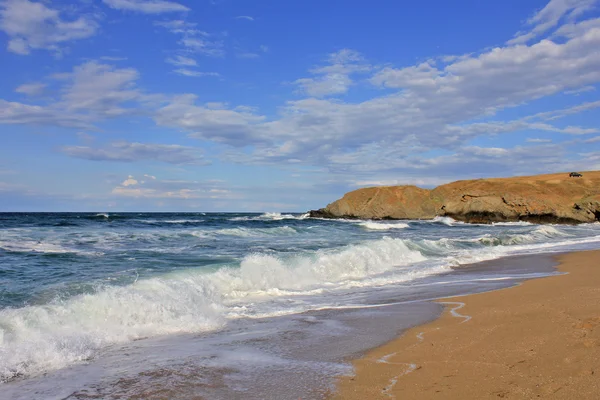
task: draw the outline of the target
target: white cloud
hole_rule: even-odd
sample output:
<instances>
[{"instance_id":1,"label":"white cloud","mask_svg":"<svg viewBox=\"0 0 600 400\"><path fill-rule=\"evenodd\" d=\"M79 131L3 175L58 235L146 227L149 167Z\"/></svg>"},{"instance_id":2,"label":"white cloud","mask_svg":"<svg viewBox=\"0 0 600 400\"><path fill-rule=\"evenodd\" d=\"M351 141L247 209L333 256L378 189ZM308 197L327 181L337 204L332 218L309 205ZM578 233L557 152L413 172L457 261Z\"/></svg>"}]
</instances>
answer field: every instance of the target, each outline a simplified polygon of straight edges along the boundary
<instances>
[{"instance_id":1,"label":"white cloud","mask_svg":"<svg viewBox=\"0 0 600 400\"><path fill-rule=\"evenodd\" d=\"M135 82L139 77L137 70L130 68L115 68L111 66L91 61L75 67L71 73L55 75L55 79L63 80L68 83L63 89L61 99L57 105L65 107L68 111L83 111L105 117L113 117L122 115L131 111L130 109L121 107L122 103L133 101L141 97L140 91L135 88Z\"/></svg>"},{"instance_id":2,"label":"white cloud","mask_svg":"<svg viewBox=\"0 0 600 400\"><path fill-rule=\"evenodd\" d=\"M173 71L177 74L190 77L203 77L205 76L220 77L220 74L215 72L203 72L190 69L186 68L181 68Z\"/></svg>"},{"instance_id":3,"label":"white cloud","mask_svg":"<svg viewBox=\"0 0 600 400\"><path fill-rule=\"evenodd\" d=\"M156 14L172 12L186 12L190 10L189 8L181 4L172 1L158 0L102 0L106 5L114 9L150 14Z\"/></svg>"},{"instance_id":4,"label":"white cloud","mask_svg":"<svg viewBox=\"0 0 600 400\"><path fill-rule=\"evenodd\" d=\"M96 161L136 162L141 161L156 161L174 164L183 164L206 165L210 163L204 158L201 149L178 145L151 144L121 141L111 143L109 146L102 148L95 148L87 146L66 146L60 149L64 153L72 157Z\"/></svg>"},{"instance_id":5,"label":"white cloud","mask_svg":"<svg viewBox=\"0 0 600 400\"><path fill-rule=\"evenodd\" d=\"M131 175L129 175L127 179L121 183L122 184L120 185L125 187L138 185L138 181Z\"/></svg>"},{"instance_id":6,"label":"white cloud","mask_svg":"<svg viewBox=\"0 0 600 400\"><path fill-rule=\"evenodd\" d=\"M128 59L127 57L109 56L103 56L99 57L99 60L106 61L124 61Z\"/></svg>"},{"instance_id":7,"label":"white cloud","mask_svg":"<svg viewBox=\"0 0 600 400\"><path fill-rule=\"evenodd\" d=\"M45 105L31 105L15 102L0 101L0 123L17 124L53 125L92 129L94 121L117 117L127 114L141 112L140 107L143 108L157 100L160 96L152 96L143 94L135 85L139 75L135 69L129 68L116 68L106 64L90 61L73 68L72 72L52 75L50 79L61 85L54 93L58 94L56 98L44 97Z\"/></svg>"},{"instance_id":8,"label":"white cloud","mask_svg":"<svg viewBox=\"0 0 600 400\"><path fill-rule=\"evenodd\" d=\"M527 137L526 142L531 143L551 143L552 141L551 139L535 138L528 138Z\"/></svg>"},{"instance_id":9,"label":"white cloud","mask_svg":"<svg viewBox=\"0 0 600 400\"><path fill-rule=\"evenodd\" d=\"M174 57L170 57L166 59L166 62L172 64L176 66L186 66L188 67L193 66L197 66L197 63L195 59L189 57L185 57L180 55L178 55Z\"/></svg>"},{"instance_id":10,"label":"white cloud","mask_svg":"<svg viewBox=\"0 0 600 400\"><path fill-rule=\"evenodd\" d=\"M293 82L300 87L301 92L308 94L309 96L320 97L346 93L349 89L353 82L350 76L356 73L361 73L368 72L371 68L364 60L361 54L351 49L343 49L328 56L329 65L312 69L310 72L317 76L312 78L302 78Z\"/></svg>"},{"instance_id":11,"label":"white cloud","mask_svg":"<svg viewBox=\"0 0 600 400\"><path fill-rule=\"evenodd\" d=\"M189 51L201 54L212 57L222 57L225 55L225 51L223 49L223 43L219 41L215 41L209 40L203 38L188 36L184 36L179 43Z\"/></svg>"},{"instance_id":12,"label":"white cloud","mask_svg":"<svg viewBox=\"0 0 600 400\"><path fill-rule=\"evenodd\" d=\"M493 120L502 117L501 111L522 106L541 98L587 87L600 83L600 28L579 29L574 36L554 41L546 39L534 44L504 46L457 57L446 57L403 67L374 68L358 52L346 49L329 56L326 64L309 71L315 76L297 82L310 97L282 104L275 116L268 118L252 107L200 101L192 94L173 97L153 114L156 124L185 131L191 137L236 147L220 147L229 161L244 163L277 163L281 165L319 165L337 173L356 174L358 180L374 171L442 171L440 165L450 165L456 170L461 157L474 162L480 160L492 170L530 151L548 149L565 154L567 144L514 148L505 154L500 146L464 148L472 139L523 131L523 140L528 137L545 141L544 133L551 132L572 135L597 134L598 128L554 123L557 119L595 109L600 102L587 102L565 109L539 113L513 121ZM135 86L137 75L135 70L95 66L104 75L115 74L101 87L115 88L106 92L92 85L90 99L101 98L98 103L66 98L66 94L73 90L66 84L62 91L63 114L51 114L62 125L70 122L66 117L77 117L75 121L81 123L129 112L127 104L141 102L144 96ZM354 74L367 74L372 87L386 89L375 97L354 102L322 97L346 92L352 88ZM0 120L25 121L24 115L30 114L30 122L47 119L48 108L14 103L4 110L0 107ZM196 29L179 22L167 29ZM191 77L203 73L190 69L180 68ZM205 39L202 35L181 34L187 39ZM549 167L545 160L557 161L555 156L540 161L540 166ZM449 155L430 158L433 150ZM83 109L74 109L71 104L86 104ZM97 74L91 73L84 79L91 82ZM75 70L67 79L74 80ZM530 164L514 164L520 168Z\"/></svg>"},{"instance_id":13,"label":"white cloud","mask_svg":"<svg viewBox=\"0 0 600 400\"><path fill-rule=\"evenodd\" d=\"M600 27L600 18L595 18L575 23L571 23L563 25L554 32L553 35L555 37L560 37L573 38L579 36L587 31L592 28L596 27L596 28Z\"/></svg>"},{"instance_id":14,"label":"white cloud","mask_svg":"<svg viewBox=\"0 0 600 400\"><path fill-rule=\"evenodd\" d=\"M191 35L210 36L210 34L206 32L197 29L197 24L193 23L183 20L168 20L164 21L158 21L154 22L154 25L162 27L166 29L170 32L174 34Z\"/></svg>"},{"instance_id":15,"label":"white cloud","mask_svg":"<svg viewBox=\"0 0 600 400\"><path fill-rule=\"evenodd\" d=\"M577 89L569 90L564 91L565 94L572 95L577 95L581 93L594 91L596 90L594 86L584 86L582 87Z\"/></svg>"},{"instance_id":16,"label":"white cloud","mask_svg":"<svg viewBox=\"0 0 600 400\"><path fill-rule=\"evenodd\" d=\"M243 16L238 16L234 18L239 19L250 21L254 21L255 20L254 17L242 15Z\"/></svg>"},{"instance_id":17,"label":"white cloud","mask_svg":"<svg viewBox=\"0 0 600 400\"><path fill-rule=\"evenodd\" d=\"M38 96L42 94L43 94L46 89L47 85L43 83L37 82L33 82L35 83L30 83L21 85L16 88L15 92L24 94L28 96Z\"/></svg>"},{"instance_id":18,"label":"white cloud","mask_svg":"<svg viewBox=\"0 0 600 400\"><path fill-rule=\"evenodd\" d=\"M527 22L528 25L532 26L531 30L527 32L518 32L515 37L507 42L509 45L525 43L545 33L558 25L562 18L566 18L571 21L593 8L598 0L550 0L548 4L542 9L534 14Z\"/></svg>"},{"instance_id":19,"label":"white cloud","mask_svg":"<svg viewBox=\"0 0 600 400\"><path fill-rule=\"evenodd\" d=\"M194 104L197 97L190 94L176 97L171 103L157 111L155 118L157 125L186 129L191 132L191 136L234 145L246 145L256 140L253 125L264 122L265 118L246 111L239 111L227 109L216 109Z\"/></svg>"},{"instance_id":20,"label":"white cloud","mask_svg":"<svg viewBox=\"0 0 600 400\"><path fill-rule=\"evenodd\" d=\"M571 107L564 109L550 111L538 113L524 119L532 119L554 120L565 117L569 115L577 114L582 112L587 111L600 107L600 101L596 101L592 102L587 102Z\"/></svg>"},{"instance_id":21,"label":"white cloud","mask_svg":"<svg viewBox=\"0 0 600 400\"><path fill-rule=\"evenodd\" d=\"M9 37L7 49L12 52L23 55L29 54L32 50L43 49L60 52L60 44L93 36L97 31L98 25L92 17L83 16L69 21L62 18L58 10L47 7L44 3L25 0L4 0L0 5L0 30L4 31Z\"/></svg>"},{"instance_id":22,"label":"white cloud","mask_svg":"<svg viewBox=\"0 0 600 400\"><path fill-rule=\"evenodd\" d=\"M10 102L0 99L0 123L9 124L26 124L44 126L49 125L90 129L91 125L88 118L84 116L73 115L61 109L57 109L53 107L46 107L34 105L29 105L16 102Z\"/></svg>"},{"instance_id":23,"label":"white cloud","mask_svg":"<svg viewBox=\"0 0 600 400\"><path fill-rule=\"evenodd\" d=\"M231 153L229 160L241 162L281 162L326 165L332 168L358 169L378 164L381 152L392 151L391 157L404 160L412 154L423 153L431 149L453 149L463 145L473 138L517 131L553 132L576 135L599 132L597 128L551 125L548 121L595 108L597 102L585 103L567 109L542 113L514 121L491 121L500 110L516 107L543 97L600 82L600 29L592 28L581 35L560 43L544 40L535 44L493 48L482 53L452 58L450 62L433 61L403 68L387 67L376 72L371 79L371 83L396 92L356 103L343 102L338 100L309 98L288 102L279 109L279 116L269 121L253 109L242 113L234 109L212 110L205 106L194 104L194 96L185 96L158 111L156 119L159 124L182 128L196 137L242 147L252 145L252 153ZM357 52L345 51L331 55L329 65L312 70L324 76L357 68L362 71L370 67ZM315 96L348 90L347 81L319 90L315 80L311 80L307 90Z\"/></svg>"},{"instance_id":24,"label":"white cloud","mask_svg":"<svg viewBox=\"0 0 600 400\"><path fill-rule=\"evenodd\" d=\"M171 20L167 21L161 21L155 22L155 25L165 28L170 32L181 36L181 37L178 43L183 47L180 52L195 53L213 57L223 57L225 54L222 41L211 39L212 35L204 31L196 29L197 24L188 22L183 20Z\"/></svg>"}]
</instances>

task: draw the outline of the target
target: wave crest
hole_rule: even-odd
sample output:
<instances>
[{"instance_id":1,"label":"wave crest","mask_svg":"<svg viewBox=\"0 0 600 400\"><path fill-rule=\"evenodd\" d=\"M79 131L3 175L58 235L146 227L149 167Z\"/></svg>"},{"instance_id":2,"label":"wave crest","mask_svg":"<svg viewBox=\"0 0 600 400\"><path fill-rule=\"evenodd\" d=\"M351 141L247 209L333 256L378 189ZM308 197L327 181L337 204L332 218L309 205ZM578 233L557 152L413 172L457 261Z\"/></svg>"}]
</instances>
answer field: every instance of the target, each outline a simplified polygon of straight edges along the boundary
<instances>
[{"instance_id":1,"label":"wave crest","mask_svg":"<svg viewBox=\"0 0 600 400\"><path fill-rule=\"evenodd\" d=\"M368 221L364 222L361 222L359 225L369 230L380 230L401 229L408 228L409 226L408 224L404 223L385 223L379 222Z\"/></svg>"}]
</instances>

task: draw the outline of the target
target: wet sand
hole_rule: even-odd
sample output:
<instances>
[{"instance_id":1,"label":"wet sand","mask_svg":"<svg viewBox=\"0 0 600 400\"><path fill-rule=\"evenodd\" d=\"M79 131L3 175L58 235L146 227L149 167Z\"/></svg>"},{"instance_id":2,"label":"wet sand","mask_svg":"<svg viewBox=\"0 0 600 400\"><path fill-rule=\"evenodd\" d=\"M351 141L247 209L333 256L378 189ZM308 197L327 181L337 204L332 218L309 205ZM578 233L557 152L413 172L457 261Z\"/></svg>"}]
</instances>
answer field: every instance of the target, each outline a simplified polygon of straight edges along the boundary
<instances>
[{"instance_id":1,"label":"wet sand","mask_svg":"<svg viewBox=\"0 0 600 400\"><path fill-rule=\"evenodd\" d=\"M340 378L334 399L527 399L537 398L558 399L600 399L600 251L584 251L558 256L558 269L566 274L527 281L516 287L497 291L439 300L448 306L440 318L428 324L413 328L389 343L373 350L354 362L356 376Z\"/></svg>"}]
</instances>

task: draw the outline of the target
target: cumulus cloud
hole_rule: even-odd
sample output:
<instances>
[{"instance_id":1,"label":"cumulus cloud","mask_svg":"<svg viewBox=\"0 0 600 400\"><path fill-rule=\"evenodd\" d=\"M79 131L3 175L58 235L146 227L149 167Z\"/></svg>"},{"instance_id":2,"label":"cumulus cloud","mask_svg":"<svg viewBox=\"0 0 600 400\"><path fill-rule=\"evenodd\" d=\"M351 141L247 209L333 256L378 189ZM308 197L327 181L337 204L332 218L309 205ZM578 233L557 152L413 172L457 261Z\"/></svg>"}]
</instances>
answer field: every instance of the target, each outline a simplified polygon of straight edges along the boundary
<instances>
[{"instance_id":1,"label":"cumulus cloud","mask_svg":"<svg viewBox=\"0 0 600 400\"><path fill-rule=\"evenodd\" d=\"M96 161L132 162L143 161L157 161L172 164L183 164L206 165L211 163L205 159L200 149L196 148L178 145L151 144L121 141L119 141L102 148L97 148L86 146L66 146L61 148L60 151L72 157Z\"/></svg>"},{"instance_id":2,"label":"cumulus cloud","mask_svg":"<svg viewBox=\"0 0 600 400\"><path fill-rule=\"evenodd\" d=\"M81 16L75 19L69 20L63 18L58 10L48 7L44 3L25 0L5 0L0 3L0 30L4 31L9 37L7 49L14 53L24 55L30 54L32 50L41 49L57 52L61 51L59 45L68 42L93 36L98 31L98 23L90 16Z\"/></svg>"},{"instance_id":3,"label":"cumulus cloud","mask_svg":"<svg viewBox=\"0 0 600 400\"><path fill-rule=\"evenodd\" d=\"M600 27L600 18L596 18L574 23L570 23L563 25L554 32L553 35L555 37L562 37L571 38L579 36L587 31L592 28L596 28Z\"/></svg>"},{"instance_id":4,"label":"cumulus cloud","mask_svg":"<svg viewBox=\"0 0 600 400\"><path fill-rule=\"evenodd\" d=\"M130 186L134 186L138 184L138 181L131 175L129 175L127 179L121 183L121 186L127 187Z\"/></svg>"},{"instance_id":5,"label":"cumulus cloud","mask_svg":"<svg viewBox=\"0 0 600 400\"><path fill-rule=\"evenodd\" d=\"M174 12L186 12L190 10L189 8L181 4L172 1L158 0L102 0L106 5L114 9L149 14L156 14Z\"/></svg>"},{"instance_id":6,"label":"cumulus cloud","mask_svg":"<svg viewBox=\"0 0 600 400\"><path fill-rule=\"evenodd\" d=\"M135 82L139 77L139 73L134 68L115 68L111 66L91 61L75 67L71 73L55 75L54 78L66 82L61 98L60 105L72 111L84 110L86 112L108 117L122 115L128 112L128 109L121 107L123 103L139 99L141 95L140 91L135 88Z\"/></svg>"},{"instance_id":7,"label":"cumulus cloud","mask_svg":"<svg viewBox=\"0 0 600 400\"><path fill-rule=\"evenodd\" d=\"M527 138L526 141L528 143L551 143L552 141L551 139L535 138Z\"/></svg>"},{"instance_id":8,"label":"cumulus cloud","mask_svg":"<svg viewBox=\"0 0 600 400\"><path fill-rule=\"evenodd\" d=\"M554 120L565 117L570 115L577 114L582 112L587 111L600 107L600 101L596 101L592 102L587 102L571 107L563 109L544 112L538 113L534 115L524 118L527 119L533 119Z\"/></svg>"},{"instance_id":9,"label":"cumulus cloud","mask_svg":"<svg viewBox=\"0 0 600 400\"><path fill-rule=\"evenodd\" d=\"M565 18L571 21L578 17L595 6L598 0L550 0L548 4L527 20L527 25L531 26L531 30L517 33L514 38L506 42L509 44L523 44L545 33L558 25L561 19Z\"/></svg>"},{"instance_id":10,"label":"cumulus cloud","mask_svg":"<svg viewBox=\"0 0 600 400\"><path fill-rule=\"evenodd\" d=\"M244 146L257 140L254 126L264 121L265 117L256 115L250 111L218 108L211 107L211 104L205 105L195 105L197 96L189 94L176 97L167 105L159 109L155 115L155 120L158 125L180 128L190 131L192 137L201 138L227 144Z\"/></svg>"},{"instance_id":11,"label":"cumulus cloud","mask_svg":"<svg viewBox=\"0 0 600 400\"><path fill-rule=\"evenodd\" d=\"M215 57L224 57L225 52L223 48L223 43L220 41L209 40L205 38L196 37L184 36L179 42L186 50L192 52L201 54L206 56Z\"/></svg>"},{"instance_id":12,"label":"cumulus cloud","mask_svg":"<svg viewBox=\"0 0 600 400\"><path fill-rule=\"evenodd\" d=\"M301 92L316 97L321 97L346 93L354 82L351 78L352 74L368 72L371 68L364 60L363 56L359 52L349 49L343 49L328 56L329 65L313 68L310 72L316 77L299 79L293 82L299 86Z\"/></svg>"},{"instance_id":13,"label":"cumulus cloud","mask_svg":"<svg viewBox=\"0 0 600 400\"><path fill-rule=\"evenodd\" d=\"M166 59L166 62L172 64L176 66L185 67L190 67L197 66L197 64L196 60L192 58L179 55L178 55L174 57L170 57Z\"/></svg>"},{"instance_id":14,"label":"cumulus cloud","mask_svg":"<svg viewBox=\"0 0 600 400\"><path fill-rule=\"evenodd\" d=\"M15 89L15 92L24 94L28 96L38 96L44 93L45 90L47 85L43 83L37 82L33 83L24 84L19 86Z\"/></svg>"},{"instance_id":15,"label":"cumulus cloud","mask_svg":"<svg viewBox=\"0 0 600 400\"><path fill-rule=\"evenodd\" d=\"M288 102L281 106L277 117L269 120L253 109L242 111L235 108L212 110L205 105L195 104L195 96L182 96L157 112L156 123L186 130L193 136L241 147L252 146L252 153L232 153L228 159L243 162L282 162L326 165L333 169L364 168L367 154L370 158L369 164L380 164L380 152L390 149L396 159L406 159L411 154L438 149L453 150L477 137L517 131L548 132L576 135L585 135L598 132L598 128L552 125L551 121L596 108L600 103L594 102L585 103L566 109L540 113L514 121L492 120L499 112L544 97L595 84L600 78L600 28L591 28L580 35L562 42L543 40L535 44L492 48L478 54L430 61L402 68L387 67L376 71L369 80L374 86L386 89L388 94L355 103L343 102L335 99L309 98ZM331 54L328 65L312 70L323 75L373 68L358 53L349 50ZM342 79L340 88L330 85L320 91L313 80L304 87L316 97L349 89Z\"/></svg>"},{"instance_id":16,"label":"cumulus cloud","mask_svg":"<svg viewBox=\"0 0 600 400\"><path fill-rule=\"evenodd\" d=\"M205 36L209 36L208 33L197 29L197 24L189 22L184 20L179 19L177 20L172 20L158 21L154 22L154 25L165 28L170 32L175 34L198 35Z\"/></svg>"},{"instance_id":17,"label":"cumulus cloud","mask_svg":"<svg viewBox=\"0 0 600 400\"><path fill-rule=\"evenodd\" d=\"M491 169L530 151L549 149L565 155L565 147L524 146L504 152L500 146L466 148L474 139L512 132L523 132L523 142L528 137L546 141L545 133L572 135L590 135L598 132L598 128L563 123L562 118L596 109L600 102L587 102L559 110L547 111L507 122L501 111L523 106L542 98L596 85L600 80L600 28L577 20L578 29L558 40L545 39L536 43L501 46L466 55L433 59L413 65L377 67L372 65L358 52L348 49L331 54L324 64L310 70L312 77L295 82L307 97L281 104L276 114L268 118L256 109L248 106L199 101L196 95L186 94L173 97L158 106L153 115L156 124L185 132L191 137L229 145L223 155L229 161L244 163L276 163L280 165L318 165L340 174L357 174L356 180L367 181L367 174L383 171L414 171L428 168L431 173L442 171L440 165L451 165L462 157L466 160L480 160ZM44 120L49 112L57 124L69 124L73 115L78 123L129 113L128 104L141 102L144 96L136 86L137 71L95 64L82 66L68 75L60 99L62 114L53 108L13 103L0 110L0 120L22 123L29 113L32 122ZM351 90L358 74L363 74L373 90L382 89L374 97L352 102L331 97ZM111 77L97 87L90 83L91 97L67 96L73 89L76 74L82 74L88 82L101 73ZM163 27L188 39L203 40L210 36L187 32L197 27L182 20L161 22ZM192 76L203 73L181 65L180 72ZM555 158L538 159L541 164L555 162ZM536 141L529 144L554 145ZM182 58L192 54L181 51ZM79 110L72 104L83 104Z\"/></svg>"},{"instance_id":18,"label":"cumulus cloud","mask_svg":"<svg viewBox=\"0 0 600 400\"><path fill-rule=\"evenodd\" d=\"M166 29L173 34L180 35L179 44L182 48L178 51L185 53L196 53L212 57L223 57L225 54L223 42L215 39L213 35L197 29L197 24L188 22L184 20L155 21L155 25Z\"/></svg>"},{"instance_id":19,"label":"cumulus cloud","mask_svg":"<svg viewBox=\"0 0 600 400\"><path fill-rule=\"evenodd\" d=\"M49 125L67 127L91 129L92 127L88 117L71 114L55 107L31 105L15 102L10 102L0 99L0 123L9 124L28 124L32 125L45 126Z\"/></svg>"},{"instance_id":20,"label":"cumulus cloud","mask_svg":"<svg viewBox=\"0 0 600 400\"><path fill-rule=\"evenodd\" d=\"M32 105L15 102L0 100L0 123L19 124L53 125L91 129L95 121L122 116L131 113L139 113L141 108L157 97L143 94L136 86L136 82L139 77L137 70L130 68L119 68L94 61L90 61L74 67L71 72L52 75L48 79L59 85L57 98L44 98L45 105ZM35 94L41 86L30 86L24 85L16 89L22 93Z\"/></svg>"},{"instance_id":21,"label":"cumulus cloud","mask_svg":"<svg viewBox=\"0 0 600 400\"><path fill-rule=\"evenodd\" d=\"M179 75L191 77L203 77L207 76L214 77L220 77L220 74L215 72L204 72L191 69L187 68L180 68L173 70L173 72Z\"/></svg>"}]
</instances>

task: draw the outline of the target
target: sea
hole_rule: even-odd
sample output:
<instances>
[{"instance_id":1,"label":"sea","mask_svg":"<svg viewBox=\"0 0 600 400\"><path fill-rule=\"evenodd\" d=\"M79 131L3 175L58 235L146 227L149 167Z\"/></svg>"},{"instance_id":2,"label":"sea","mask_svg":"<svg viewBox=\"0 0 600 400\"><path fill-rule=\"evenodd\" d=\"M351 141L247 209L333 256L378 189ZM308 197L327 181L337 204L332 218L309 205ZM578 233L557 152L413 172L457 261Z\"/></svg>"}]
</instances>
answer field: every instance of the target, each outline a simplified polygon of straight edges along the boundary
<instances>
[{"instance_id":1,"label":"sea","mask_svg":"<svg viewBox=\"0 0 600 400\"><path fill-rule=\"evenodd\" d=\"M564 225L537 225L523 222L473 226L442 217L427 221L324 220L297 213L110 213L0 213L0 399L323 399L332 393L336 377L352 374L351 360L401 334L404 330L436 318L444 307L434 299L499 289L518 284L524 280L557 274L553 253L600 248L600 224Z\"/></svg>"}]
</instances>

